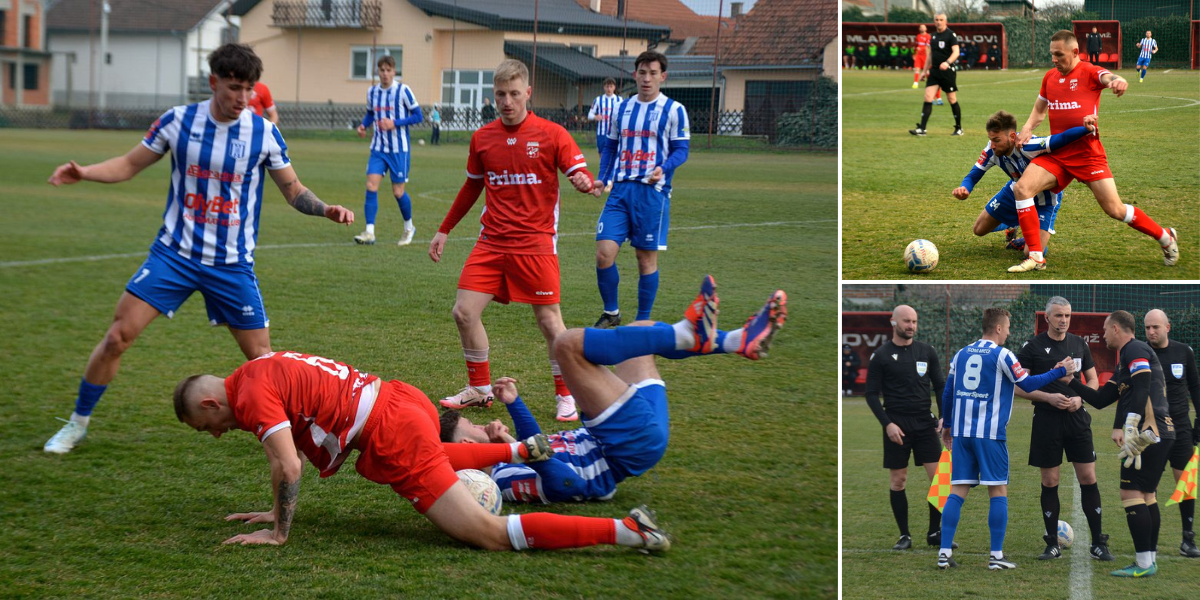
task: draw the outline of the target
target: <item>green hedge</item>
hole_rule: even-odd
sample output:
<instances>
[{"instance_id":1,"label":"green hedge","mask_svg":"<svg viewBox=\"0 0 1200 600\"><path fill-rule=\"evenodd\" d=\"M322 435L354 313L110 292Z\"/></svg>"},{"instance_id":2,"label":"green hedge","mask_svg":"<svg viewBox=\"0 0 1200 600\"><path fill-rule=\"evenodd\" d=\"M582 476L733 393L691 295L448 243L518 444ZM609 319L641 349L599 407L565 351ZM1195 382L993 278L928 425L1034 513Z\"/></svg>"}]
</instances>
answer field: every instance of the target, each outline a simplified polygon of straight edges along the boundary
<instances>
[{"instance_id":1,"label":"green hedge","mask_svg":"<svg viewBox=\"0 0 1200 600\"><path fill-rule=\"evenodd\" d=\"M836 148L838 141L838 86L831 78L823 77L816 81L810 92L810 97L804 108L794 113L786 113L781 116L777 124L776 143L781 146L798 147L802 146L826 148Z\"/></svg>"}]
</instances>

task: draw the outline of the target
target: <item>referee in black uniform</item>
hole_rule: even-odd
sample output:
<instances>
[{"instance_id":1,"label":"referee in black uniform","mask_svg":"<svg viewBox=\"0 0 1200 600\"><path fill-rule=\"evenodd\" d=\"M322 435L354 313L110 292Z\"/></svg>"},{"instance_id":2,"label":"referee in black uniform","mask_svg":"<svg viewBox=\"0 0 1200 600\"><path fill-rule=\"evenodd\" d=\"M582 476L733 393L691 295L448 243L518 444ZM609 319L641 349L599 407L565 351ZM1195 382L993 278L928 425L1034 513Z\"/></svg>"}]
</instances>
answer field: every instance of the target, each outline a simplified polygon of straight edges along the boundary
<instances>
[{"instance_id":1,"label":"referee in black uniform","mask_svg":"<svg viewBox=\"0 0 1200 600\"><path fill-rule=\"evenodd\" d=\"M1034 410L1028 464L1041 469L1041 513L1044 520L1046 549L1037 559L1042 560L1056 559L1062 556L1057 536L1060 507L1058 490L1063 454L1071 462L1080 485L1082 509L1087 518L1091 535L1091 556L1102 561L1115 560L1107 548L1107 535L1102 533L1101 498L1095 472L1096 455L1094 450L1090 415L1070 387L1060 381L1054 381L1035 392L1027 393L1017 389L1017 394L1033 401ZM1048 372L1067 356L1076 360L1076 371L1084 375L1087 387L1095 390L1100 386L1088 344L1079 336L1069 333L1071 306L1065 298L1056 295L1048 300L1045 311L1048 330L1027 340L1017 354L1018 361L1033 375Z\"/></svg>"},{"instance_id":2,"label":"referee in black uniform","mask_svg":"<svg viewBox=\"0 0 1200 600\"><path fill-rule=\"evenodd\" d=\"M912 135L926 136L926 125L931 114L935 93L939 87L945 92L955 119L955 129L952 135L957 136L963 135L961 124L961 111L957 101L956 73L954 66L960 55L958 41L954 32L947 27L947 16L943 13L938 13L934 19L936 31L931 35L930 48L924 72L927 78L921 120L916 129L908 130Z\"/></svg>"},{"instance_id":3,"label":"referee in black uniform","mask_svg":"<svg viewBox=\"0 0 1200 600\"><path fill-rule=\"evenodd\" d=\"M1195 447L1200 442L1200 378L1194 353L1191 347L1180 342L1169 340L1170 323L1166 314L1162 310L1154 309L1145 314L1144 324L1147 341L1158 356L1163 368L1170 415L1176 431L1176 439L1170 450L1168 459L1177 483ZM1180 554L1190 558L1200 557L1200 550L1196 546L1193 525L1196 500L1186 500L1179 503L1183 532ZM1194 426L1189 417L1189 395L1197 410L1197 418Z\"/></svg>"},{"instance_id":4,"label":"referee in black uniform","mask_svg":"<svg viewBox=\"0 0 1200 600\"><path fill-rule=\"evenodd\" d=\"M931 391L941 398L945 381L936 353L930 344L914 340L918 319L916 311L908 305L899 305L892 312L893 337L876 350L869 360L866 387L866 402L884 428L883 445L883 467L890 470L891 507L901 535L894 548L898 550L911 549L912 543L908 523L908 504L905 490L910 453L916 465L924 465L930 480L934 479L941 453L940 420L930 412ZM930 503L927 544L940 547L941 537L941 513Z\"/></svg>"}]
</instances>

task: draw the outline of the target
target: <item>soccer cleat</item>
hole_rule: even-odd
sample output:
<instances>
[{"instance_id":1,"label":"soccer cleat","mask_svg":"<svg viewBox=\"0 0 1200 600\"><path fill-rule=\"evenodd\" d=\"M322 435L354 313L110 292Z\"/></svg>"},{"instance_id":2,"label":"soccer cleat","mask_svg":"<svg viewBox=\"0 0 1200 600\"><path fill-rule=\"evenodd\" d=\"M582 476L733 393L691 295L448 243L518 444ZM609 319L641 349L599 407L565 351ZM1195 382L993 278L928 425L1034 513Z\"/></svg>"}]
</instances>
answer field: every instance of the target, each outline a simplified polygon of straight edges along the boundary
<instances>
[{"instance_id":1,"label":"soccer cleat","mask_svg":"<svg viewBox=\"0 0 1200 600\"><path fill-rule=\"evenodd\" d=\"M642 505L631 510L628 517L624 521L626 526L636 531L643 538L643 549L648 550L665 551L670 549L671 541L667 533L656 524L656 514L646 506Z\"/></svg>"},{"instance_id":2,"label":"soccer cleat","mask_svg":"<svg viewBox=\"0 0 1200 600\"><path fill-rule=\"evenodd\" d=\"M787 319L786 294L783 290L776 290L760 311L748 318L743 328L743 337L741 345L736 353L752 360L765 358L775 332L782 328Z\"/></svg>"},{"instance_id":3,"label":"soccer cleat","mask_svg":"<svg viewBox=\"0 0 1200 600\"><path fill-rule=\"evenodd\" d=\"M1092 544L1090 550L1090 556L1095 559L1105 562L1116 561L1115 557L1109 551L1107 543L1109 538L1109 534L1102 534L1097 542Z\"/></svg>"},{"instance_id":4,"label":"soccer cleat","mask_svg":"<svg viewBox=\"0 0 1200 600\"><path fill-rule=\"evenodd\" d=\"M1180 554L1185 557L1192 558L1200 558L1200 551L1195 543L1195 531L1184 531L1182 541L1180 548Z\"/></svg>"},{"instance_id":5,"label":"soccer cleat","mask_svg":"<svg viewBox=\"0 0 1200 600\"><path fill-rule=\"evenodd\" d=\"M917 128L909 130L909 133L915 136L926 136L926 130L918 126Z\"/></svg>"},{"instance_id":6,"label":"soccer cleat","mask_svg":"<svg viewBox=\"0 0 1200 600\"><path fill-rule=\"evenodd\" d=\"M1170 241L1167 246L1161 247L1164 255L1164 264L1167 266L1173 266L1177 262L1179 253L1177 241L1177 234L1175 228L1168 228L1167 230L1170 236Z\"/></svg>"},{"instance_id":7,"label":"soccer cleat","mask_svg":"<svg viewBox=\"0 0 1200 600\"><path fill-rule=\"evenodd\" d=\"M1025 251L1025 240L1023 237L1019 237L1020 230L1016 228L1010 228L1005 231L1006 241L1004 248L1014 250L1021 251Z\"/></svg>"},{"instance_id":8,"label":"soccer cleat","mask_svg":"<svg viewBox=\"0 0 1200 600\"><path fill-rule=\"evenodd\" d=\"M717 311L720 300L717 296L715 279L710 275L706 275L702 281L698 295L685 311L684 318L692 324L694 333L695 341L690 351L704 354L711 353L717 330Z\"/></svg>"},{"instance_id":9,"label":"soccer cleat","mask_svg":"<svg viewBox=\"0 0 1200 600\"><path fill-rule=\"evenodd\" d=\"M918 89L918 82L916 82L914 81L912 85L912 89Z\"/></svg>"},{"instance_id":10,"label":"soccer cleat","mask_svg":"<svg viewBox=\"0 0 1200 600\"><path fill-rule=\"evenodd\" d=\"M1041 261L1035 261L1034 259L1026 257L1020 264L1012 266L1007 270L1011 273L1018 273L1039 270L1043 270L1046 268L1046 264L1045 260Z\"/></svg>"},{"instance_id":11,"label":"soccer cleat","mask_svg":"<svg viewBox=\"0 0 1200 600\"><path fill-rule=\"evenodd\" d=\"M71 451L77 444L83 440L87 432L87 427L73 420L67 420L65 425L51 438L44 445L43 450L48 453L59 454L65 454Z\"/></svg>"},{"instance_id":12,"label":"soccer cleat","mask_svg":"<svg viewBox=\"0 0 1200 600\"><path fill-rule=\"evenodd\" d=\"M1147 568L1143 568L1135 563L1121 569L1113 571L1110 574L1117 577L1145 577L1154 575L1157 571L1156 564L1152 564Z\"/></svg>"},{"instance_id":13,"label":"soccer cleat","mask_svg":"<svg viewBox=\"0 0 1200 600\"><path fill-rule=\"evenodd\" d=\"M415 226L411 227L405 226L403 230L403 233L397 244L399 246L405 246L411 244L412 241L415 234Z\"/></svg>"},{"instance_id":14,"label":"soccer cleat","mask_svg":"<svg viewBox=\"0 0 1200 600\"><path fill-rule=\"evenodd\" d=\"M1144 78L1139 78L1139 83L1144 82Z\"/></svg>"},{"instance_id":15,"label":"soccer cleat","mask_svg":"<svg viewBox=\"0 0 1200 600\"><path fill-rule=\"evenodd\" d=\"M601 329L607 329L620 326L621 322L621 317L620 313L612 314L603 311L602 314L593 326L594 328Z\"/></svg>"},{"instance_id":16,"label":"soccer cleat","mask_svg":"<svg viewBox=\"0 0 1200 600\"><path fill-rule=\"evenodd\" d=\"M1062 554L1061 547L1058 542L1057 535L1045 535L1043 538L1047 545L1045 551L1036 558L1040 561L1051 560L1061 558Z\"/></svg>"},{"instance_id":17,"label":"soccer cleat","mask_svg":"<svg viewBox=\"0 0 1200 600\"><path fill-rule=\"evenodd\" d=\"M958 565L951 556L943 556L939 555L937 562L938 569L943 569L954 568L958 567Z\"/></svg>"},{"instance_id":18,"label":"soccer cleat","mask_svg":"<svg viewBox=\"0 0 1200 600\"><path fill-rule=\"evenodd\" d=\"M484 393L481 389L474 386L468 385L455 395L444 398L439 402L443 407L457 410L469 407L478 407L487 408L491 406L494 400L494 395L489 392Z\"/></svg>"},{"instance_id":19,"label":"soccer cleat","mask_svg":"<svg viewBox=\"0 0 1200 600\"><path fill-rule=\"evenodd\" d=\"M941 531L939 531L927 534L927 546L934 547L940 548L941 542ZM956 542L952 542L951 550L960 548Z\"/></svg>"},{"instance_id":20,"label":"soccer cleat","mask_svg":"<svg viewBox=\"0 0 1200 600\"><path fill-rule=\"evenodd\" d=\"M912 548L912 543L910 535L905 534L900 536L899 540L897 542L893 547L894 550L907 550Z\"/></svg>"},{"instance_id":21,"label":"soccer cleat","mask_svg":"<svg viewBox=\"0 0 1200 600\"><path fill-rule=\"evenodd\" d=\"M545 434L539 433L519 442L525 447L527 454L524 458L525 463L529 463L542 462L551 458L554 454L549 441Z\"/></svg>"},{"instance_id":22,"label":"soccer cleat","mask_svg":"<svg viewBox=\"0 0 1200 600\"><path fill-rule=\"evenodd\" d=\"M556 420L563 422L578 421L579 417L575 401L572 395L556 395L557 410L556 413Z\"/></svg>"},{"instance_id":23,"label":"soccer cleat","mask_svg":"<svg viewBox=\"0 0 1200 600\"><path fill-rule=\"evenodd\" d=\"M1011 561L1006 556L1001 558L990 558L988 565L989 570L1004 570L1017 568L1017 564Z\"/></svg>"},{"instance_id":24,"label":"soccer cleat","mask_svg":"<svg viewBox=\"0 0 1200 600\"><path fill-rule=\"evenodd\" d=\"M375 245L376 239L374 233L365 231L358 235L353 238L356 243L362 245Z\"/></svg>"},{"instance_id":25,"label":"soccer cleat","mask_svg":"<svg viewBox=\"0 0 1200 600\"><path fill-rule=\"evenodd\" d=\"M936 105L940 106L944 104L941 98L937 98L933 104Z\"/></svg>"},{"instance_id":26,"label":"soccer cleat","mask_svg":"<svg viewBox=\"0 0 1200 600\"><path fill-rule=\"evenodd\" d=\"M952 136L963 136L964 134L962 129L956 127L952 134Z\"/></svg>"}]
</instances>

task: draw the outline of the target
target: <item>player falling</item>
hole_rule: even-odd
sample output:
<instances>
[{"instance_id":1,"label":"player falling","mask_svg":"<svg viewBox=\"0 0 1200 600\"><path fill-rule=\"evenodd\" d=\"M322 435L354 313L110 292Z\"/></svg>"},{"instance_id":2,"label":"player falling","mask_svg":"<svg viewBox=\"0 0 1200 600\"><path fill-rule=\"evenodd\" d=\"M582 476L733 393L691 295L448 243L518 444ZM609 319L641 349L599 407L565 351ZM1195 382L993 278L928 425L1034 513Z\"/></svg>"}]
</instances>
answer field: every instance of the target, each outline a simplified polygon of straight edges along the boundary
<instances>
[{"instance_id":1,"label":"player falling","mask_svg":"<svg viewBox=\"0 0 1200 600\"><path fill-rule=\"evenodd\" d=\"M1156 240L1162 248L1165 264L1172 267L1178 260L1177 236L1174 228L1162 228L1140 209L1121 202L1098 132L1059 152L1037 156L1014 186L1018 219L1029 252L1026 260L1010 268L1008 272L1023 272L1046 269L1034 200L1036 195L1046 190L1060 192L1076 178L1091 189L1097 201L1106 214L1125 223ZM1045 74L1036 103L1016 142L1023 144L1032 139L1032 131L1049 115L1052 135L1083 124L1084 116L1097 115L1101 91L1110 87L1119 98L1126 90L1129 82L1103 68L1080 60L1078 42L1072 31L1062 30L1051 36L1050 49L1055 68Z\"/></svg>"}]
</instances>

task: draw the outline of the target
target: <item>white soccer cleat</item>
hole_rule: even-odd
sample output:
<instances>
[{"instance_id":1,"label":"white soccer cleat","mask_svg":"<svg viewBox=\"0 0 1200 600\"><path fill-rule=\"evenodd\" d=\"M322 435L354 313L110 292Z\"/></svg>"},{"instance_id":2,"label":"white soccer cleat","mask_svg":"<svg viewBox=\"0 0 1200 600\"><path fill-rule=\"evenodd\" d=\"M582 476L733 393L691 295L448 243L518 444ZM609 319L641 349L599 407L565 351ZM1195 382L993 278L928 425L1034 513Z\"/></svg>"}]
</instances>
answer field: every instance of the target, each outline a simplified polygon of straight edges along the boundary
<instances>
[{"instance_id":1,"label":"white soccer cleat","mask_svg":"<svg viewBox=\"0 0 1200 600\"><path fill-rule=\"evenodd\" d=\"M405 246L411 244L412 241L415 234L415 226L411 227L405 226L403 232L402 236L398 242L398 246Z\"/></svg>"},{"instance_id":2,"label":"white soccer cleat","mask_svg":"<svg viewBox=\"0 0 1200 600\"><path fill-rule=\"evenodd\" d=\"M1046 260L1039 261L1026 257L1020 264L1012 266L1007 271L1011 273L1016 273L1027 272L1037 270L1044 270L1046 267Z\"/></svg>"},{"instance_id":3,"label":"white soccer cleat","mask_svg":"<svg viewBox=\"0 0 1200 600\"><path fill-rule=\"evenodd\" d=\"M43 448L45 452L56 454L65 454L71 451L79 442L83 440L87 432L87 427L73 420L68 420L64 426L49 440L45 443Z\"/></svg>"},{"instance_id":4,"label":"white soccer cleat","mask_svg":"<svg viewBox=\"0 0 1200 600\"><path fill-rule=\"evenodd\" d=\"M356 243L362 245L371 245L375 244L376 240L374 233L365 231L358 235L353 238Z\"/></svg>"},{"instance_id":5,"label":"white soccer cleat","mask_svg":"<svg viewBox=\"0 0 1200 600\"><path fill-rule=\"evenodd\" d=\"M1175 228L1168 228L1168 232L1170 236L1170 241L1168 245L1161 247L1164 255L1164 264L1167 266L1174 266L1178 260L1179 252L1177 241L1177 234Z\"/></svg>"},{"instance_id":6,"label":"white soccer cleat","mask_svg":"<svg viewBox=\"0 0 1200 600\"><path fill-rule=\"evenodd\" d=\"M487 408L491 406L494 400L494 395L489 392L485 392L474 386L469 385L456 394L442 399L440 403L443 407L457 410L469 407L478 407Z\"/></svg>"},{"instance_id":7,"label":"white soccer cleat","mask_svg":"<svg viewBox=\"0 0 1200 600\"><path fill-rule=\"evenodd\" d=\"M572 395L556 395L556 400L557 406L556 419L562 422L579 421L579 416L575 401Z\"/></svg>"},{"instance_id":8,"label":"white soccer cleat","mask_svg":"<svg viewBox=\"0 0 1200 600\"><path fill-rule=\"evenodd\" d=\"M670 549L671 541L667 533L656 524L656 514L646 506L642 505L631 510L625 521L626 525L637 532L644 539L641 548L646 550L665 551Z\"/></svg>"}]
</instances>

